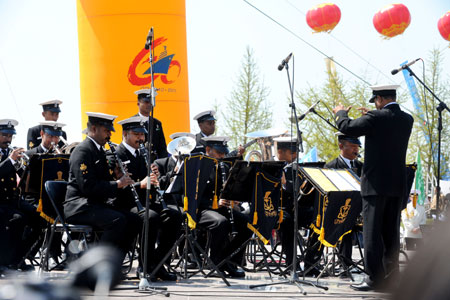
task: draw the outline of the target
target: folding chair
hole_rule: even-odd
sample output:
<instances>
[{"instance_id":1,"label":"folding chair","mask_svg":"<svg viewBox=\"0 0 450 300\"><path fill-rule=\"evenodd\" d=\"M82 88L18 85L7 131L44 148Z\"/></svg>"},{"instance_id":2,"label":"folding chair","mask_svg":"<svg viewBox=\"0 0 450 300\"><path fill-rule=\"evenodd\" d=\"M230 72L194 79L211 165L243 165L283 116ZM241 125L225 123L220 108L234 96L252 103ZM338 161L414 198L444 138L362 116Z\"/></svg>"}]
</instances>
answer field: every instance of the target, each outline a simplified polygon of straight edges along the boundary
<instances>
[{"instance_id":1,"label":"folding chair","mask_svg":"<svg viewBox=\"0 0 450 300\"><path fill-rule=\"evenodd\" d=\"M48 255L48 251L46 251L52 242L55 232L66 233L67 239L65 243L63 241L63 246L68 250L69 254L77 254L77 252L87 249L87 240L91 235L93 230L91 226L85 225L74 225L66 223L62 213L63 209L62 203L64 202L67 186L67 182L63 181L47 181L45 184L45 190L47 193L53 209L52 212L50 207L46 207L44 213L49 216L56 216L50 227L50 235L46 229L44 240L44 251L41 251L40 269L47 271L50 271L66 261L67 258L62 261L58 264L50 269L47 267ZM75 246L71 237L71 233L79 233L80 235L81 245Z\"/></svg>"}]
</instances>

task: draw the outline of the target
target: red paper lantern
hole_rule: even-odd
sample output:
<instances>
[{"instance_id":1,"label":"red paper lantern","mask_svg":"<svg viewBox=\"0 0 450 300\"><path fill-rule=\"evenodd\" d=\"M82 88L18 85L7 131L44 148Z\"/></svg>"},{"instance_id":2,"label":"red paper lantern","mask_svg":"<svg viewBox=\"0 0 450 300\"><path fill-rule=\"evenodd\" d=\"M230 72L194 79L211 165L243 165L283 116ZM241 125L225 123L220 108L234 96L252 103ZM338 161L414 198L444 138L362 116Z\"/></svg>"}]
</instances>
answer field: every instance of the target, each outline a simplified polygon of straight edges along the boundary
<instances>
[{"instance_id":1,"label":"red paper lantern","mask_svg":"<svg viewBox=\"0 0 450 300\"><path fill-rule=\"evenodd\" d=\"M374 26L379 33L388 38L390 38L403 33L409 25L411 21L411 17L408 9L405 5L401 4L393 4L386 6L375 14L373 18L373 22Z\"/></svg>"},{"instance_id":2,"label":"red paper lantern","mask_svg":"<svg viewBox=\"0 0 450 300\"><path fill-rule=\"evenodd\" d=\"M450 11L449 11L446 13L439 19L438 24L438 29L441 35L445 40L450 41Z\"/></svg>"},{"instance_id":3,"label":"red paper lantern","mask_svg":"<svg viewBox=\"0 0 450 300\"><path fill-rule=\"evenodd\" d=\"M338 6L334 4L330 3L324 3L316 6L309 10L306 15L306 20L308 25L316 32L329 32L334 29L335 26L339 23L341 16L341 12Z\"/></svg>"}]
</instances>

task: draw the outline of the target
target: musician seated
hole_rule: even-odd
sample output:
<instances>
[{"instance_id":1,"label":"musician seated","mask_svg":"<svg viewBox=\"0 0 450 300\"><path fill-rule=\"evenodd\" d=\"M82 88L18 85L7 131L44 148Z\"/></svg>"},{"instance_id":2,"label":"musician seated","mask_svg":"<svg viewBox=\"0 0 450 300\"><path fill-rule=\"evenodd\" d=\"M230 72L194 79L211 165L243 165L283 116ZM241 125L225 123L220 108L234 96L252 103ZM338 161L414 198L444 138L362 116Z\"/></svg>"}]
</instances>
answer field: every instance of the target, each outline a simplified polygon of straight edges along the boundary
<instances>
[{"instance_id":1,"label":"musician seated","mask_svg":"<svg viewBox=\"0 0 450 300\"><path fill-rule=\"evenodd\" d=\"M121 251L122 257L132 248L133 242L142 228L142 222L138 215L131 212L119 211L107 203L109 199L117 197L119 190L135 183L127 174L115 181L113 177L114 171L109 168L103 145L111 138L111 131L114 131L113 122L116 117L105 114L88 112L88 134L85 140L78 145L71 154L69 165L69 178L65 202L63 203L66 220L69 224L88 225L92 226L94 230L102 231L99 243L116 247Z\"/></svg>"},{"instance_id":2,"label":"musician seated","mask_svg":"<svg viewBox=\"0 0 450 300\"><path fill-rule=\"evenodd\" d=\"M249 220L248 216L240 212L238 205L232 205L232 201L227 199L218 199L213 196L218 196L223 186L224 180L228 175L229 169L226 164L218 164L212 171L202 195L199 195L198 206L197 223L200 227L207 228L211 232L210 256L212 261L217 264L241 246L247 239L251 237L252 233L247 227ZM227 144L229 137L210 136L203 139L206 144L206 154L211 157L217 159L223 159L229 152ZM241 265L245 249L243 249L231 258L231 263L225 263L220 269L229 276L234 277L244 277L246 273L235 265ZM231 217L234 222L233 226L230 221ZM232 233L236 234L232 238ZM217 203L218 208L215 208Z\"/></svg>"},{"instance_id":3,"label":"musician seated","mask_svg":"<svg viewBox=\"0 0 450 300\"><path fill-rule=\"evenodd\" d=\"M27 271L35 268L24 263L24 257L30 248L27 238L30 238L25 229L27 225L31 230L34 225L28 214L28 210L23 210L28 204L19 197L19 191L17 184L18 171L16 167L22 157L23 148L14 149L9 146L16 131L15 128L18 124L17 120L9 119L0 120L0 225L0 273L2 274L8 269Z\"/></svg>"},{"instance_id":4,"label":"musician seated","mask_svg":"<svg viewBox=\"0 0 450 300\"><path fill-rule=\"evenodd\" d=\"M283 170L282 180L283 188L283 219L279 229L283 250L286 255L286 265L288 266L292 264L293 260L294 232L293 233L294 221L294 200L292 175L293 165L297 158L298 153L297 144L297 138L293 137L280 137L275 139L278 160L287 162ZM313 205L304 195L298 205L298 227L308 228L312 222L313 216ZM295 267L299 270L299 264Z\"/></svg>"},{"instance_id":5,"label":"musician seated","mask_svg":"<svg viewBox=\"0 0 450 300\"><path fill-rule=\"evenodd\" d=\"M42 231L50 224L41 217L39 212L36 210L39 204L40 195L40 191L29 190L27 186L31 180L29 170L28 168L23 177L24 179L21 183L21 187L23 191L22 195L25 199L27 203L24 208L33 224L32 234L28 240L30 248L38 239L42 238ZM63 132L62 128L65 124L52 121L46 121L44 122L40 122L40 131L41 143L35 147L25 152L26 155L31 158L33 155L40 154L46 154L59 153L58 144ZM53 268L59 264L59 256L61 256L61 247L60 247L62 235L56 232L49 249L45 249L49 252L49 258L48 267ZM38 250L37 248L29 254L34 256ZM57 268L62 269L63 265Z\"/></svg>"},{"instance_id":6,"label":"musician seated","mask_svg":"<svg viewBox=\"0 0 450 300\"><path fill-rule=\"evenodd\" d=\"M131 187L127 187L119 191L116 199L112 201L113 206L120 211L129 211L139 215L143 223L145 220L145 204L147 184L147 161L149 162L146 149L143 145L147 131L145 127L145 123L146 119L141 117L132 117L118 122L122 126L123 132L123 138L122 142L115 150L120 160L125 166L131 177L136 183L134 186L142 209L139 210ZM148 236L147 267L148 274L152 273L154 269L158 264L170 250L174 244L179 234L182 216L177 207L176 203L160 201L154 187L151 194L150 208L148 212L149 231ZM161 266L154 277L150 278L153 281L158 280L174 281L177 279L176 274L167 272L164 266ZM159 186L157 174L152 173L151 177L152 184L155 188ZM144 250L144 236L141 235L140 244L141 254ZM143 267L143 253L140 257L140 266ZM158 246L155 245L158 238ZM170 263L170 259L166 263Z\"/></svg>"}]
</instances>

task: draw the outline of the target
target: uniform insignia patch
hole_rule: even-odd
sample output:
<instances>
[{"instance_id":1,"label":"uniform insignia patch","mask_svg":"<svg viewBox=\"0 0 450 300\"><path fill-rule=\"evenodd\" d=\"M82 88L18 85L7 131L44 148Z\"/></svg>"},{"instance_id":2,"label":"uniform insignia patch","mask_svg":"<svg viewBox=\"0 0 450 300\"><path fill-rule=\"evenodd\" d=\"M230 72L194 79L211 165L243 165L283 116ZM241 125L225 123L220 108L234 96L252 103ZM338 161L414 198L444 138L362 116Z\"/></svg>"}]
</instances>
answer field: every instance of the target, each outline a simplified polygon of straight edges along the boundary
<instances>
[{"instance_id":1,"label":"uniform insignia patch","mask_svg":"<svg viewBox=\"0 0 450 300\"><path fill-rule=\"evenodd\" d=\"M87 170L87 167L83 162L80 166L80 170L83 171Z\"/></svg>"},{"instance_id":2,"label":"uniform insignia patch","mask_svg":"<svg viewBox=\"0 0 450 300\"><path fill-rule=\"evenodd\" d=\"M112 169L109 169L110 176L111 175L114 173Z\"/></svg>"},{"instance_id":3,"label":"uniform insignia patch","mask_svg":"<svg viewBox=\"0 0 450 300\"><path fill-rule=\"evenodd\" d=\"M34 147L34 143L31 141L30 141L28 146L29 146L30 149Z\"/></svg>"},{"instance_id":4,"label":"uniform insignia patch","mask_svg":"<svg viewBox=\"0 0 450 300\"><path fill-rule=\"evenodd\" d=\"M336 121L338 121L340 117L338 116L336 116Z\"/></svg>"}]
</instances>

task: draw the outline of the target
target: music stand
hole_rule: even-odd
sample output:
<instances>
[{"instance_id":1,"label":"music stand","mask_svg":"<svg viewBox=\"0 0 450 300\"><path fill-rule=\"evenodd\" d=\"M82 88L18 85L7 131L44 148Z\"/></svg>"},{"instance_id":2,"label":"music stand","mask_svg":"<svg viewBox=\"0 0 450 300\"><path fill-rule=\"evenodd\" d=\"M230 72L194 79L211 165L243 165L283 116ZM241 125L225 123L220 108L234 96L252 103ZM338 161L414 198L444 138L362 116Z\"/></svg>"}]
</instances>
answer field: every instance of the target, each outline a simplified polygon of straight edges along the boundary
<instances>
[{"instance_id":1,"label":"music stand","mask_svg":"<svg viewBox=\"0 0 450 300\"><path fill-rule=\"evenodd\" d=\"M247 228L253 232L257 237L256 241L259 248L263 255L263 261L271 278L271 271L268 264L267 259L269 257L274 260L264 245L268 244L272 230L278 220L278 210L280 195L282 169L284 164L283 162L256 162L236 161L231 169L227 180L219 198L243 202L248 202L251 198L251 210L250 217L253 217L251 222L247 224ZM225 258L217 265L219 268L248 245L255 238L251 237ZM205 276L208 277L212 271Z\"/></svg>"},{"instance_id":2,"label":"music stand","mask_svg":"<svg viewBox=\"0 0 450 300\"><path fill-rule=\"evenodd\" d=\"M192 230L196 228L197 218L197 197L203 193L206 183L214 167L219 162L215 159L201 154L195 154L191 155L179 156L183 162L179 170L166 192L168 194L184 194L183 205L184 203L183 212L183 225L184 231L166 255L156 267L154 271L158 270L167 259L177 248L183 242L185 243L181 257L176 267L184 260L184 267L183 273L179 273L185 280L200 272L206 276L204 269L204 265L200 263L196 250L200 252L207 261L207 264L213 269L210 273L215 271L228 287L230 284L222 273L209 257L205 251L198 243L192 235ZM188 255L190 249L199 267L198 271L188 274L187 267Z\"/></svg>"},{"instance_id":3,"label":"music stand","mask_svg":"<svg viewBox=\"0 0 450 300\"><path fill-rule=\"evenodd\" d=\"M360 181L357 175L350 169L326 169L306 167L300 167L300 171L305 177L319 192L319 196L314 206L315 216L313 224L311 226L315 233L319 236L318 241L327 247L335 248L344 235L350 234L362 209L362 204L360 190ZM317 282L325 270L329 263L322 271L318 277ZM353 262L344 261L358 268ZM313 264L305 273L315 267ZM342 261L342 257L338 253L338 258ZM333 255L337 253L333 249Z\"/></svg>"}]
</instances>

